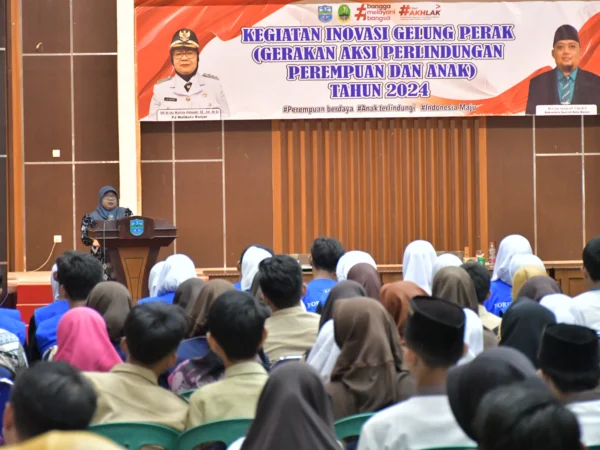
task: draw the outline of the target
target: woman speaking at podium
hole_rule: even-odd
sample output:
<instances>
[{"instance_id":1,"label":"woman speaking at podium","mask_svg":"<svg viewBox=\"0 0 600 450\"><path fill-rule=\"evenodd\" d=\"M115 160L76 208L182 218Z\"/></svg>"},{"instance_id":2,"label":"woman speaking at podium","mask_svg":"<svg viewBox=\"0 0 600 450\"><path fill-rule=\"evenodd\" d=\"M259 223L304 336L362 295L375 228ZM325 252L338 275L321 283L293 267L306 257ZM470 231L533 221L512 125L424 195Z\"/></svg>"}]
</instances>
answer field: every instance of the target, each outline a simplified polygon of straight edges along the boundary
<instances>
[{"instance_id":1,"label":"woman speaking at podium","mask_svg":"<svg viewBox=\"0 0 600 450\"><path fill-rule=\"evenodd\" d=\"M105 186L100 189L98 196L98 204L95 210L86 215L82 218L81 229L81 238L84 245L91 246L91 253L102 263L104 270L104 280L116 280L108 255L104 255L104 251L97 241L88 237L88 230L92 227L99 221L105 221L118 220L133 215L130 209L119 206L118 193L112 186Z\"/></svg>"}]
</instances>

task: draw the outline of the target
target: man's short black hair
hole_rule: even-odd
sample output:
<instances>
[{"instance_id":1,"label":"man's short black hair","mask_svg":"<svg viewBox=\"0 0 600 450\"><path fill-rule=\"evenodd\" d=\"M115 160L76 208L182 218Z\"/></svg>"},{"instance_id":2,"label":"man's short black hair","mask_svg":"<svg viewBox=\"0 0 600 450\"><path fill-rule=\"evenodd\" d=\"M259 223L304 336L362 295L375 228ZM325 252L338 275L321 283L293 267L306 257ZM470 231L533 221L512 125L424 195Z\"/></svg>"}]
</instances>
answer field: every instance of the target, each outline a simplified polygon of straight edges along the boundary
<instances>
[{"instance_id":1,"label":"man's short black hair","mask_svg":"<svg viewBox=\"0 0 600 450\"><path fill-rule=\"evenodd\" d=\"M100 262L91 254L77 251L68 251L56 259L58 283L63 286L70 300L77 301L85 300L93 288L99 283L103 281L103 268Z\"/></svg>"},{"instance_id":2,"label":"man's short black hair","mask_svg":"<svg viewBox=\"0 0 600 450\"><path fill-rule=\"evenodd\" d=\"M274 253L272 249L268 247L260 245L250 245L243 250L240 256L239 262L241 263L247 250L251 248L251 247L255 247L266 251L272 255L274 255Z\"/></svg>"},{"instance_id":3,"label":"man's short black hair","mask_svg":"<svg viewBox=\"0 0 600 450\"><path fill-rule=\"evenodd\" d=\"M13 410L15 427L20 439L30 439L53 430L74 431L87 429L95 413L97 404L96 394L91 382L84 377L79 370L65 362L55 361L38 363L18 374L11 391L10 400Z\"/></svg>"},{"instance_id":4,"label":"man's short black hair","mask_svg":"<svg viewBox=\"0 0 600 450\"><path fill-rule=\"evenodd\" d=\"M583 251L582 260L583 258L583 264L589 275L591 279L595 282L600 281L600 237L595 237L588 242Z\"/></svg>"},{"instance_id":5,"label":"man's short black hair","mask_svg":"<svg viewBox=\"0 0 600 450\"><path fill-rule=\"evenodd\" d=\"M581 392L595 389L599 384L598 374L594 373L559 373L554 370L552 374L544 372L547 377L549 377L552 382L561 393L566 394Z\"/></svg>"},{"instance_id":6,"label":"man's short black hair","mask_svg":"<svg viewBox=\"0 0 600 450\"><path fill-rule=\"evenodd\" d=\"M298 305L302 295L303 281L302 269L298 261L290 256L286 255L276 255L261 262L259 266L259 281L262 292L278 309L284 309Z\"/></svg>"},{"instance_id":7,"label":"man's short black hair","mask_svg":"<svg viewBox=\"0 0 600 450\"><path fill-rule=\"evenodd\" d=\"M254 358L258 352L263 333L266 318L263 310L253 296L247 293L238 291L229 291L220 295L214 302L209 311L208 320L208 330L223 350L230 360L234 361Z\"/></svg>"},{"instance_id":8,"label":"man's short black hair","mask_svg":"<svg viewBox=\"0 0 600 450\"><path fill-rule=\"evenodd\" d=\"M483 304L490 292L491 281L491 277L487 268L482 264L470 261L461 266L470 276L474 284L479 304Z\"/></svg>"},{"instance_id":9,"label":"man's short black hair","mask_svg":"<svg viewBox=\"0 0 600 450\"><path fill-rule=\"evenodd\" d=\"M183 309L175 305L171 305L158 301L137 306L132 309L125 320L124 329L128 352L135 361L146 365L151 365L157 363L169 355L176 351L185 334L188 327L188 320Z\"/></svg>"},{"instance_id":10,"label":"man's short black hair","mask_svg":"<svg viewBox=\"0 0 600 450\"><path fill-rule=\"evenodd\" d=\"M343 246L338 240L334 238L319 237L314 240L311 250L312 261L315 268L327 271L335 274L338 261L345 252Z\"/></svg>"}]
</instances>

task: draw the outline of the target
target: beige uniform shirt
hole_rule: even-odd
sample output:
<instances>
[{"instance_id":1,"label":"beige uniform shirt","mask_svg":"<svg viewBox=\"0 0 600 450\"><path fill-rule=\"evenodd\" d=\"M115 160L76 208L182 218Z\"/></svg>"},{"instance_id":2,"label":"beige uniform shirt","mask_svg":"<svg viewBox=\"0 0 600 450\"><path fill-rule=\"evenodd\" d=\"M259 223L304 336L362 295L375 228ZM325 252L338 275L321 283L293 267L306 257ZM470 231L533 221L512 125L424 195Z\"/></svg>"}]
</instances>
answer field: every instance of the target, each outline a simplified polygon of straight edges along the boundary
<instances>
[{"instance_id":1,"label":"beige uniform shirt","mask_svg":"<svg viewBox=\"0 0 600 450\"><path fill-rule=\"evenodd\" d=\"M314 345L317 336L320 317L318 314L306 312L302 306L298 306L277 311L273 313L271 317L266 320L265 327L268 331L268 335L264 345L264 350L272 363L282 357L287 356L303 355L307 351Z\"/></svg>"},{"instance_id":2,"label":"beige uniform shirt","mask_svg":"<svg viewBox=\"0 0 600 450\"><path fill-rule=\"evenodd\" d=\"M187 428L191 428L212 421L240 418L254 418L259 397L269 376L262 365L256 362L243 362L232 366L226 369L224 379L201 387L191 396L190 401Z\"/></svg>"},{"instance_id":3,"label":"beige uniform shirt","mask_svg":"<svg viewBox=\"0 0 600 450\"><path fill-rule=\"evenodd\" d=\"M148 422L163 425L183 432L185 427L188 410L188 404L175 394L159 386L157 382L157 377L152 371L132 364L125 363L116 365L109 373L88 372L84 374L93 382L98 398L98 406L91 424L97 424L121 422Z\"/></svg>"}]
</instances>

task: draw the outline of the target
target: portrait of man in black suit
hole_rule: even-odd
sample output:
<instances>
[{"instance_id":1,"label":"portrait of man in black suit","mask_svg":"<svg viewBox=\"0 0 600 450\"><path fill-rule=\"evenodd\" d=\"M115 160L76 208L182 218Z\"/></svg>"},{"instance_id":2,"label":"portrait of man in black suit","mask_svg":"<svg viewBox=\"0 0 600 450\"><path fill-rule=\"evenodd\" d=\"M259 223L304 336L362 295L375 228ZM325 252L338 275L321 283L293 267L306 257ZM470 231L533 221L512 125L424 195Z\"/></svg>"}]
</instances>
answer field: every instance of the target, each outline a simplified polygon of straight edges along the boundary
<instances>
[{"instance_id":1,"label":"portrait of man in black suit","mask_svg":"<svg viewBox=\"0 0 600 450\"><path fill-rule=\"evenodd\" d=\"M530 83L526 110L526 114L536 114L536 105L557 105L561 104L588 105L597 105L600 112L600 76L579 67L581 56L581 50L578 32L572 25L562 25L556 30L553 44L552 55L556 63L555 69L541 74L531 79Z\"/></svg>"}]
</instances>

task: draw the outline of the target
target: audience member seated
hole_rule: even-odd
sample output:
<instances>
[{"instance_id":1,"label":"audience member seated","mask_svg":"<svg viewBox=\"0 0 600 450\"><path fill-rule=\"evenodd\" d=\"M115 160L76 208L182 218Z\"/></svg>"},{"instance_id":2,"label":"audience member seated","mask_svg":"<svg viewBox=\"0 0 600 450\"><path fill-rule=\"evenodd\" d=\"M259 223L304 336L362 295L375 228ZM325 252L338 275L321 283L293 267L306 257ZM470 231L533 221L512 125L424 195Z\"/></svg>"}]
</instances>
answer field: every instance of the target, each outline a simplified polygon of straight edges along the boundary
<instances>
[{"instance_id":1,"label":"audience member seated","mask_svg":"<svg viewBox=\"0 0 600 450\"><path fill-rule=\"evenodd\" d=\"M375 261L371 255L362 251L354 250L345 253L339 260L336 269L336 274L338 281L342 281L347 280L348 275L350 271L354 266L358 264L363 263L371 265L374 269L378 269Z\"/></svg>"},{"instance_id":2,"label":"audience member seated","mask_svg":"<svg viewBox=\"0 0 600 450\"><path fill-rule=\"evenodd\" d=\"M272 309L272 315L266 320L266 327L268 334L264 345L264 349L270 361L274 362L283 357L294 356L301 356L314 345L318 331L319 321L319 315L305 311L301 303L305 288L303 281L302 270L298 261L288 255L276 255L261 262L259 268L259 281L264 302Z\"/></svg>"},{"instance_id":3,"label":"audience member seated","mask_svg":"<svg viewBox=\"0 0 600 450\"><path fill-rule=\"evenodd\" d=\"M188 410L188 404L177 395L158 386L158 377L175 364L177 347L183 338L187 327L187 320L181 308L158 301L143 305L139 305L132 309L125 322L124 337L121 344L127 355L127 362L116 366L108 373L87 372L86 374L92 382L98 397L98 405L92 424L123 422L147 422L160 424L181 431L185 428Z\"/></svg>"},{"instance_id":4,"label":"audience member seated","mask_svg":"<svg viewBox=\"0 0 600 450\"><path fill-rule=\"evenodd\" d=\"M176 254L168 257L163 265L156 281L156 296L150 297L139 300L137 304L140 305L147 303L159 301L172 304L174 299L175 293L180 284L189 279L197 277L195 266L193 261L187 256L183 254Z\"/></svg>"},{"instance_id":5,"label":"audience member seated","mask_svg":"<svg viewBox=\"0 0 600 450\"><path fill-rule=\"evenodd\" d=\"M600 369L598 338L594 330L576 325L559 324L548 326L544 332L539 357L539 366L542 377L560 400L577 416L582 432L582 441L586 446L600 445L600 392L597 388L599 383Z\"/></svg>"},{"instance_id":6,"label":"audience member seated","mask_svg":"<svg viewBox=\"0 0 600 450\"><path fill-rule=\"evenodd\" d=\"M10 380L14 380L21 370L25 369L28 365L26 353L18 337L12 333L2 329L0 329L0 378L6 378Z\"/></svg>"},{"instance_id":7,"label":"audience member seated","mask_svg":"<svg viewBox=\"0 0 600 450\"><path fill-rule=\"evenodd\" d=\"M409 305L412 298L428 295L425 291L419 287L415 283L404 281L397 281L399 282L389 283L384 285L381 290L381 302L391 315L396 324L400 337L404 337L404 328L409 312Z\"/></svg>"},{"instance_id":8,"label":"audience member seated","mask_svg":"<svg viewBox=\"0 0 600 450\"><path fill-rule=\"evenodd\" d=\"M52 431L18 445L9 447L12 450L109 450L122 450L122 447L110 440L99 435L88 432L64 432Z\"/></svg>"},{"instance_id":9,"label":"audience member seated","mask_svg":"<svg viewBox=\"0 0 600 450\"><path fill-rule=\"evenodd\" d=\"M177 365L170 375L168 385L172 391L179 394L192 389L196 389L208 383L216 381L224 375L225 367L223 362L215 353L211 351L206 338L209 311L216 298L226 292L235 290L232 284L225 280L216 279L208 282L200 292L198 296L188 302L186 309L189 324L186 334L186 339L182 341L177 350Z\"/></svg>"},{"instance_id":10,"label":"audience member seated","mask_svg":"<svg viewBox=\"0 0 600 450\"><path fill-rule=\"evenodd\" d=\"M523 286L528 280L532 278L537 277L547 276L547 273L545 269L532 265L528 265L521 267L514 273L513 278L513 283L511 293L511 301L525 296L520 295L520 291ZM518 255L515 259L519 257L522 258L526 256L533 257L533 255ZM502 313L504 313L507 308L503 308Z\"/></svg>"},{"instance_id":11,"label":"audience member seated","mask_svg":"<svg viewBox=\"0 0 600 450\"><path fill-rule=\"evenodd\" d=\"M59 285L59 298L67 300L69 309L86 305L87 298L94 287L103 280L104 272L101 264L92 254L75 251L67 251L56 260L57 268L56 278ZM39 323L35 322L31 324L36 330L30 330L29 355L30 363L39 360L51 353L56 344L56 332L59 322L66 311L55 314Z\"/></svg>"},{"instance_id":12,"label":"audience member seated","mask_svg":"<svg viewBox=\"0 0 600 450\"><path fill-rule=\"evenodd\" d=\"M447 267L442 269L438 272L433 280L433 296L439 298L453 302L462 308L466 317L466 326L465 330L464 341L467 345L467 355L459 362L462 364L471 360L484 350L484 328L478 314L478 300L474 284L466 271L459 267ZM497 340L493 334L489 332L497 345Z\"/></svg>"},{"instance_id":13,"label":"audience member seated","mask_svg":"<svg viewBox=\"0 0 600 450\"><path fill-rule=\"evenodd\" d=\"M199 278L191 278L180 284L175 293L173 304L178 306L185 310L186 310L188 304L194 300L197 299L205 285L205 281Z\"/></svg>"},{"instance_id":14,"label":"audience member seated","mask_svg":"<svg viewBox=\"0 0 600 450\"><path fill-rule=\"evenodd\" d=\"M493 332L494 336L493 341L490 337L489 333L484 333L484 347L489 348L498 344L497 336L502 319L495 315L488 312L483 303L490 297L490 289L491 277L488 270L484 265L474 262L468 262L461 266L469 275L474 285L478 303L478 313L485 329Z\"/></svg>"},{"instance_id":15,"label":"audience member seated","mask_svg":"<svg viewBox=\"0 0 600 450\"><path fill-rule=\"evenodd\" d=\"M0 308L0 329L5 330L17 336L23 346L26 347L27 343L27 335L25 323L22 322L20 310L9 308ZM8 295L3 292L2 286L4 275L0 270L0 295L3 300Z\"/></svg>"},{"instance_id":16,"label":"audience member seated","mask_svg":"<svg viewBox=\"0 0 600 450\"><path fill-rule=\"evenodd\" d=\"M405 361L416 382L416 391L414 396L403 402L388 408L378 413L366 423L361 432L359 442L359 450L379 450L384 449L405 450L417 450L445 446L468 447L475 446L474 442L467 437L456 421L452 413L446 392L446 380L449 368L455 365L466 351L463 339L465 328L465 316L462 309L457 305L448 301L425 296L410 299L410 313L406 321L405 338Z\"/></svg>"},{"instance_id":17,"label":"audience member seated","mask_svg":"<svg viewBox=\"0 0 600 450\"><path fill-rule=\"evenodd\" d=\"M449 253L444 253L437 257L433 266L431 284L435 276L438 272L444 268L449 267L460 267L464 262L457 256L453 254Z\"/></svg>"},{"instance_id":18,"label":"audience member seated","mask_svg":"<svg viewBox=\"0 0 600 450\"><path fill-rule=\"evenodd\" d=\"M209 311L207 340L211 348L220 358L226 367L224 379L200 388L191 396L187 427L191 428L208 422L236 418L253 418L259 397L268 377L266 370L256 360L257 354L265 339L266 335L264 311L250 294L237 291L231 291L220 295L214 302Z\"/></svg>"},{"instance_id":19,"label":"audience member seated","mask_svg":"<svg viewBox=\"0 0 600 450\"><path fill-rule=\"evenodd\" d=\"M369 264L365 263L360 263L353 266L348 273L347 280L354 281L361 285L365 288L368 297L378 300L380 300L380 292L383 284L379 272Z\"/></svg>"},{"instance_id":20,"label":"audience member seated","mask_svg":"<svg viewBox=\"0 0 600 450\"><path fill-rule=\"evenodd\" d=\"M574 298L571 311L575 319L576 324L591 328L600 334L600 237L595 237L587 243L582 253L584 281L587 291Z\"/></svg>"},{"instance_id":21,"label":"audience member seated","mask_svg":"<svg viewBox=\"0 0 600 450\"><path fill-rule=\"evenodd\" d=\"M335 341L341 351L333 369L330 382L326 387L333 400L334 415L336 420L356 414L375 412L410 397L414 392L414 380L402 366L402 352L397 328L390 315L380 302L361 298L351 298L338 301L334 308L333 315Z\"/></svg>"},{"instance_id":22,"label":"audience member seated","mask_svg":"<svg viewBox=\"0 0 600 450\"><path fill-rule=\"evenodd\" d=\"M306 294L302 299L308 312L316 312L318 306L324 304L328 294L337 282L336 270L339 259L343 256L344 250L341 243L337 239L318 237L313 243L309 259L312 269L312 279L307 285Z\"/></svg>"},{"instance_id":23,"label":"audience member seated","mask_svg":"<svg viewBox=\"0 0 600 450\"><path fill-rule=\"evenodd\" d=\"M158 286L159 276L165 264L165 261L160 261L155 264L152 268L149 275L149 297L156 297L157 293Z\"/></svg>"},{"instance_id":24,"label":"audience member seated","mask_svg":"<svg viewBox=\"0 0 600 450\"><path fill-rule=\"evenodd\" d=\"M124 326L125 320L132 307L132 298L127 288L121 284L113 281L107 281L99 284L93 289L88 298L86 306L98 312L103 318L106 324L111 343L123 361L126 356L123 352L120 346L120 342L124 334Z\"/></svg>"},{"instance_id":25,"label":"audience member seated","mask_svg":"<svg viewBox=\"0 0 600 450\"><path fill-rule=\"evenodd\" d=\"M76 369L64 362L41 362L20 373L14 384L10 396L10 400L5 409L3 420L3 433L6 444L11 445L23 442L53 430L74 431L87 429L96 409L97 402L94 390L89 381Z\"/></svg>"},{"instance_id":26,"label":"audience member seated","mask_svg":"<svg viewBox=\"0 0 600 450\"><path fill-rule=\"evenodd\" d=\"M512 285L511 262L515 255L532 255L533 253L530 243L526 238L520 235L509 235L502 240L499 247L492 277L490 298L486 301L485 306L488 311L498 316L509 307L512 301L512 297L511 293Z\"/></svg>"},{"instance_id":27,"label":"audience member seated","mask_svg":"<svg viewBox=\"0 0 600 450\"><path fill-rule=\"evenodd\" d=\"M510 275L513 280L513 289L514 287L514 281L516 273L523 267L534 267L543 271L542 275L547 275L544 263L538 256L531 254L517 254L511 259L510 266ZM518 298L518 288L517 291L511 291L512 298ZM517 294L517 297L514 295Z\"/></svg>"},{"instance_id":28,"label":"audience member seated","mask_svg":"<svg viewBox=\"0 0 600 450\"><path fill-rule=\"evenodd\" d=\"M539 380L534 367L527 357L515 349L503 347L498 347L485 351L468 364L457 366L449 371L447 381L449 399L451 408L457 422L469 437L476 441L477 439L473 429L473 422L476 417L481 400L487 393L497 387L533 378Z\"/></svg>"},{"instance_id":29,"label":"audience member seated","mask_svg":"<svg viewBox=\"0 0 600 450\"><path fill-rule=\"evenodd\" d=\"M554 279L546 275L535 276L528 279L522 286L517 297L515 298L528 298L539 303L541 299L548 295L562 293L559 285Z\"/></svg>"},{"instance_id":30,"label":"audience member seated","mask_svg":"<svg viewBox=\"0 0 600 450\"><path fill-rule=\"evenodd\" d=\"M433 267L437 258L437 254L432 244L427 241L418 240L410 243L404 251L402 267L403 275L403 281L407 281L415 283L430 296L432 291Z\"/></svg>"},{"instance_id":31,"label":"audience member seated","mask_svg":"<svg viewBox=\"0 0 600 450\"><path fill-rule=\"evenodd\" d=\"M88 307L80 307L69 311L64 315L59 323L57 333L57 351L52 359L56 361L65 361L82 371L109 372L115 365L120 364L122 360L110 340L105 321L99 313Z\"/></svg>"},{"instance_id":32,"label":"audience member seated","mask_svg":"<svg viewBox=\"0 0 600 450\"><path fill-rule=\"evenodd\" d=\"M318 374L309 366L303 363L289 362L273 371L266 384L259 399L255 417L245 439L241 439L232 444L228 450L278 450L284 449L303 450L340 450L344 448L337 442L334 427L334 419L330 401Z\"/></svg>"},{"instance_id":33,"label":"audience member seated","mask_svg":"<svg viewBox=\"0 0 600 450\"><path fill-rule=\"evenodd\" d=\"M537 450L581 450L585 449L580 440L580 428L577 422L575 415L552 396L551 392L536 380L529 380L497 388L486 395L481 402L474 424L475 433L479 444L478 449L483 450L514 450L518 449Z\"/></svg>"},{"instance_id":34,"label":"audience member seated","mask_svg":"<svg viewBox=\"0 0 600 450\"><path fill-rule=\"evenodd\" d=\"M246 248L241 255L237 265L238 271L240 272L241 278L240 282L236 283L234 287L245 292L249 292L259 270L259 264L265 259L272 257L274 254L272 250L266 247L258 245L254 245Z\"/></svg>"},{"instance_id":35,"label":"audience member seated","mask_svg":"<svg viewBox=\"0 0 600 450\"><path fill-rule=\"evenodd\" d=\"M314 346L310 351L306 362L318 371L321 378L325 383L329 382L331 373L340 353L340 350L335 341L334 331L333 312L334 306L338 300L350 298L362 297L366 300L369 300L365 289L359 284L353 281L346 280L340 282L331 289L321 315L319 325L319 332Z\"/></svg>"},{"instance_id":36,"label":"audience member seated","mask_svg":"<svg viewBox=\"0 0 600 450\"><path fill-rule=\"evenodd\" d=\"M544 296L541 300L539 304L550 310L555 315L557 323L577 324L572 312L573 299L565 294L552 294Z\"/></svg>"},{"instance_id":37,"label":"audience member seated","mask_svg":"<svg viewBox=\"0 0 600 450\"><path fill-rule=\"evenodd\" d=\"M500 330L500 346L505 346L515 348L524 354L536 368L538 363L537 359L540 347L543 332L547 325L556 324L556 319L553 313L536 302L529 299L518 299L504 314Z\"/></svg>"}]
</instances>

